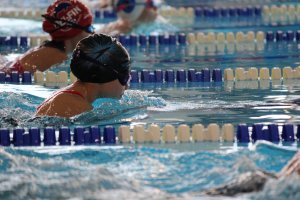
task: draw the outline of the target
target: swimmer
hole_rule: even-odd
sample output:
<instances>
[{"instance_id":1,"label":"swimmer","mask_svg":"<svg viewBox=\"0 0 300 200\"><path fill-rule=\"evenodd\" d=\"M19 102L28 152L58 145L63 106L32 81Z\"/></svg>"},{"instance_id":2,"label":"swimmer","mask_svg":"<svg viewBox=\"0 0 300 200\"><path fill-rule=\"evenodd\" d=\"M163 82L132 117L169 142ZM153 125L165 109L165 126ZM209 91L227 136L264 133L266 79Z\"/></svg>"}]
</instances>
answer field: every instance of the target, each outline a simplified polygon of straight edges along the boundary
<instances>
[{"instance_id":1,"label":"swimmer","mask_svg":"<svg viewBox=\"0 0 300 200\"><path fill-rule=\"evenodd\" d=\"M109 6L113 8L117 14L118 20L110 23L105 26L99 30L100 33L104 33L112 35L117 35L121 33L127 33L131 31L135 27L143 23L147 23L152 22L156 19L158 15L156 6L154 4L153 0L103 0L100 4L101 9Z\"/></svg>"},{"instance_id":2,"label":"swimmer","mask_svg":"<svg viewBox=\"0 0 300 200\"><path fill-rule=\"evenodd\" d=\"M130 58L127 51L116 39L104 34L94 34L80 41L77 45L73 53L70 67L72 72L79 80L57 92L43 102L37 109L36 116L51 116L64 117L68 118L85 112L93 109L92 103L99 98L121 98L125 90L128 89L130 78Z\"/></svg>"},{"instance_id":3,"label":"swimmer","mask_svg":"<svg viewBox=\"0 0 300 200\"><path fill-rule=\"evenodd\" d=\"M262 171L258 171L251 173L251 172L240 175L239 178L226 185L213 189L208 190L201 193L201 195L220 196L234 196L240 194L252 192L257 192L263 189L264 186L266 182L270 179L278 179L294 175L300 175L300 151L295 154L295 155L283 169L277 174Z\"/></svg>"},{"instance_id":4,"label":"swimmer","mask_svg":"<svg viewBox=\"0 0 300 200\"><path fill-rule=\"evenodd\" d=\"M88 36L94 32L92 24L93 17L89 9L79 0L55 0L48 8L46 13L42 15L44 19L42 27L44 31L48 33L51 37L51 41L45 41L41 46L33 48L28 51L23 55L18 58L12 63L8 63L1 69L0 65L0 70L9 73L13 71L17 71L21 73L25 71L35 72L36 70L40 71L44 71L48 69L52 66L61 63L67 59L69 54L73 51L77 43L82 39Z\"/></svg>"}]
</instances>

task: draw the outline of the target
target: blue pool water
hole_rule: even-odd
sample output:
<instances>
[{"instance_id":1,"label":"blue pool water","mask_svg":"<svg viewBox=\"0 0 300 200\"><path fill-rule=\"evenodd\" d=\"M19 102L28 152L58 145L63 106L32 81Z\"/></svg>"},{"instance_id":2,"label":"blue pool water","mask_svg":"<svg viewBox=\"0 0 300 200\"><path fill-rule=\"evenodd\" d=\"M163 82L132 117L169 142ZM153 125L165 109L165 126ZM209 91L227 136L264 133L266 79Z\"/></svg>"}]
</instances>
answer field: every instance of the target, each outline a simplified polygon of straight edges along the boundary
<instances>
[{"instance_id":1,"label":"blue pool water","mask_svg":"<svg viewBox=\"0 0 300 200\"><path fill-rule=\"evenodd\" d=\"M288 162L299 148L299 143L285 144L258 143L240 146L235 143L223 143L204 142L184 144L159 144L99 146L0 148L0 199L65 199L69 198L88 199L227 199L223 197L214 198L201 195L202 191L228 183L245 173L260 170L276 173ZM162 127L166 124L179 125L201 123L206 126L210 123L224 124L229 123L236 125L240 123L290 123L297 124L299 120L299 108L291 102L300 97L299 79L290 81L274 81L271 85L256 87L257 82L209 84L198 83L174 84L132 84L121 100L102 99L94 103L95 110L75 117L70 120L50 117L33 118L36 107L56 89L33 85L0 84L0 127L14 127L18 125L22 127L69 126L112 125L117 128L122 124L129 125L157 123ZM288 66L295 67L299 65L299 48L296 42L267 44L263 49L235 51L206 51L197 46L128 47L133 60L132 69L187 69L194 68L201 69L205 67L212 69L218 67L222 69L241 67L281 67ZM276 28L248 20L233 23L225 22L220 21L214 24L193 21L189 24L169 24L163 27L161 22L135 30L136 34L154 31L160 32L225 31L272 30ZM298 176L269 181L261 192L233 197L228 199L300 199L300 184ZM29 20L0 19L0 24L6 24L0 28L0 35L21 35L28 32L41 33L40 22ZM26 50L5 48L0 51L3 59L12 60ZM53 68L54 71L68 70L68 62ZM280 26L282 30L297 30L297 25ZM26 26L18 27L25 22Z\"/></svg>"},{"instance_id":2,"label":"blue pool water","mask_svg":"<svg viewBox=\"0 0 300 200\"><path fill-rule=\"evenodd\" d=\"M244 173L262 169L277 173L293 155L295 148L287 149L282 149L265 144L259 144L250 150L246 148L233 148L211 143L204 144L182 145L135 146L89 147L18 148L4 148L0 150L1 163L0 167L1 175L0 197L4 199L20 199L37 197L46 199L51 198L57 199L74 197L88 199L123 199L164 199L168 198L189 199L211 199L199 194L205 189L225 184ZM267 182L265 190L256 194L251 194L236 197L236 199L299 199L299 177L293 177L289 179L283 179Z\"/></svg>"}]
</instances>

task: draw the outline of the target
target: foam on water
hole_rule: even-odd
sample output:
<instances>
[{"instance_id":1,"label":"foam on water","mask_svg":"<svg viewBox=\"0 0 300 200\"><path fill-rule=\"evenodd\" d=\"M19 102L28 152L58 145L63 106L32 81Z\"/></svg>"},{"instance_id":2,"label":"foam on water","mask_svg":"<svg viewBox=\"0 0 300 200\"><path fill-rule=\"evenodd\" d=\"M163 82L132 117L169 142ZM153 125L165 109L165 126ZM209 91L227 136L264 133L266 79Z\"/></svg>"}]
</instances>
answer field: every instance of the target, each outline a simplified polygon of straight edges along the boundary
<instances>
[{"instance_id":1,"label":"foam on water","mask_svg":"<svg viewBox=\"0 0 300 200\"><path fill-rule=\"evenodd\" d=\"M152 92L148 91L134 91L132 90L126 91L121 100L115 99L100 99L93 103L94 108L93 110L79 115L69 119L54 117L33 117L37 106L41 104L44 99L51 95L52 89L48 90L44 89L39 95L44 97L32 95L34 92L29 90L29 95L25 90L23 86L19 88L16 84L11 92L5 91L0 93L1 118L0 119L1 122L0 127L13 127L18 125L27 127L34 126L38 126L42 127L49 126L59 127L63 125L100 125L124 123L146 117L147 107L163 107L166 103L162 98L150 96ZM40 88L38 86L34 91L37 94Z\"/></svg>"},{"instance_id":2,"label":"foam on water","mask_svg":"<svg viewBox=\"0 0 300 200\"><path fill-rule=\"evenodd\" d=\"M179 30L176 26L172 25L169 21L164 18L160 16L153 22L149 23L145 23L141 24L137 27L132 30L132 33L139 34L148 34L157 35L161 33L167 33L165 32L174 33L179 31Z\"/></svg>"},{"instance_id":3,"label":"foam on water","mask_svg":"<svg viewBox=\"0 0 300 200\"><path fill-rule=\"evenodd\" d=\"M46 88L42 86L34 85L0 84L0 106L2 106L1 114L7 119L16 119L20 125L30 125L34 126L36 121L42 128L45 125L74 125L98 125L132 123L157 123L160 125L167 123L174 123L175 124L184 122L190 125L194 123L214 123L218 122L227 123L231 123L258 122L274 120L282 122L286 121L295 122L299 120L297 117L299 110L293 102L300 95L275 95L282 93L274 91L274 96L266 95L266 91L262 91L255 93L256 90L248 91L232 91L229 97L226 91L212 88L208 90L204 88L177 88L161 89L158 87L152 90L142 89L127 90L121 100L113 99L100 99L94 102L94 110L74 117L70 120L62 119L62 123L58 122L61 118L45 117L30 120L34 114L36 107L41 104L44 99L49 97L56 89ZM7 126L11 120L2 123L2 127ZM236 115L241 116L237 121Z\"/></svg>"}]
</instances>

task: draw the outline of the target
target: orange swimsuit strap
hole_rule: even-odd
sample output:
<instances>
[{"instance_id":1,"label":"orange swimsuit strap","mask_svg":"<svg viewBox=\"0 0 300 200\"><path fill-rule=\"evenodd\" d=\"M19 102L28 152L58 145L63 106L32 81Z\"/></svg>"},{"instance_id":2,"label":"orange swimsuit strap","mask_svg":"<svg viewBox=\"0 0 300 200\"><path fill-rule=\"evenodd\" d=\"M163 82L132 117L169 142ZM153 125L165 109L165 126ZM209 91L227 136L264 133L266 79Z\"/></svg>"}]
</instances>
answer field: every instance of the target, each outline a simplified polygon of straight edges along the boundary
<instances>
[{"instance_id":1,"label":"orange swimsuit strap","mask_svg":"<svg viewBox=\"0 0 300 200\"><path fill-rule=\"evenodd\" d=\"M85 98L80 92L73 90L63 90L58 93L65 93L74 94L79 96L83 98L84 100Z\"/></svg>"},{"instance_id":2,"label":"orange swimsuit strap","mask_svg":"<svg viewBox=\"0 0 300 200\"><path fill-rule=\"evenodd\" d=\"M11 71L16 71L21 74L22 73L24 72L24 68L22 64L21 65L20 60L17 60L10 68Z\"/></svg>"}]
</instances>

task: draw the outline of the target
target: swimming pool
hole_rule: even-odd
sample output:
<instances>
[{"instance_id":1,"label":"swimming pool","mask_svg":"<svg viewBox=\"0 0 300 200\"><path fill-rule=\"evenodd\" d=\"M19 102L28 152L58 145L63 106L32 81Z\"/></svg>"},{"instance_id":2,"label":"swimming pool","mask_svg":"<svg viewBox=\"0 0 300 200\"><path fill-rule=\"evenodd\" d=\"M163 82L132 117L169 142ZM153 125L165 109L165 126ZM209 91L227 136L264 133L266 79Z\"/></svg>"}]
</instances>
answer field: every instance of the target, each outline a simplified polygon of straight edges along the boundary
<instances>
[{"instance_id":1,"label":"swimming pool","mask_svg":"<svg viewBox=\"0 0 300 200\"><path fill-rule=\"evenodd\" d=\"M230 142L200 142L196 143L127 144L91 146L20 147L22 148L2 147L0 151L1 160L0 189L0 196L6 199L47 198L56 199L76 197L86 199L164 199L168 198L189 199L211 199L211 197L199 195L201 191L227 183L242 173L261 169L277 173L293 155L298 148L298 143L284 144L275 144L264 142L245 144ZM107 99L95 102L96 110L68 120L53 118L45 118L30 120L38 105L56 89L36 85L0 84L1 127L13 128L17 124L22 127L51 126L58 128L64 125L72 127L98 125L102 128L106 125L112 125L117 128L121 125L135 126L140 124L146 127L153 123L162 127L168 123L177 127L182 124L192 125L200 123L206 126L212 123L224 124L231 123L236 126L241 123L276 123L280 124L289 123L298 124L299 109L290 103L299 98L299 79L285 80L281 79L264 85L257 81L216 82L154 83L132 83L131 88L120 101ZM274 43L269 42L260 50L252 49L248 50L218 51L217 47L211 49L207 47L203 50L201 45L153 46L128 46L133 62L132 67L137 70L170 69L221 69L243 67L247 69L251 67L268 68L290 66L294 68L299 65L297 41L292 42L282 41ZM268 182L262 192L235 197L232 199L299 199L299 177ZM24 50L5 47L0 52L8 59L12 59ZM225 24L220 27L210 27L205 32L233 32L237 30ZM194 22L191 28L176 26L181 31L198 31L204 27ZM38 32L40 23L26 20L29 31ZM24 21L17 20L10 24L9 32L23 34L13 27ZM262 26L255 26L255 31L258 29L263 31L276 30L276 27ZM279 27L282 31L298 29L296 25ZM55 71L68 70L67 63L52 69ZM251 30L254 24L238 28L240 32Z\"/></svg>"}]
</instances>

